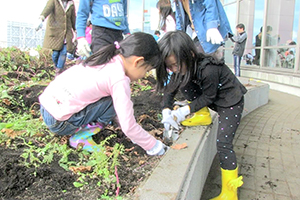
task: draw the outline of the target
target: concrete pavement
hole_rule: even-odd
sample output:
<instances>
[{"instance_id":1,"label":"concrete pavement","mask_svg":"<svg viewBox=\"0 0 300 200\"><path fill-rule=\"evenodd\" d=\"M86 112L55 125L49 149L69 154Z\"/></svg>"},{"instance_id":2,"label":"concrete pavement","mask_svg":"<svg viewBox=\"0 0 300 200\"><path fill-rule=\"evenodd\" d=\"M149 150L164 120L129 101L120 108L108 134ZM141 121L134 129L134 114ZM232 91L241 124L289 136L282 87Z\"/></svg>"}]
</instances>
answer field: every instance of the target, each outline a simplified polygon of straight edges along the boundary
<instances>
[{"instance_id":1,"label":"concrete pavement","mask_svg":"<svg viewBox=\"0 0 300 200\"><path fill-rule=\"evenodd\" d=\"M273 90L269 90L269 103L253 111L243 118L236 134L234 141L234 148L237 155L239 166L239 174L243 176L244 184L239 190L239 200L300 200L300 97L295 96ZM217 155L213 163L203 190L201 200L206 200L216 196L220 193L221 187L221 176Z\"/></svg>"}]
</instances>

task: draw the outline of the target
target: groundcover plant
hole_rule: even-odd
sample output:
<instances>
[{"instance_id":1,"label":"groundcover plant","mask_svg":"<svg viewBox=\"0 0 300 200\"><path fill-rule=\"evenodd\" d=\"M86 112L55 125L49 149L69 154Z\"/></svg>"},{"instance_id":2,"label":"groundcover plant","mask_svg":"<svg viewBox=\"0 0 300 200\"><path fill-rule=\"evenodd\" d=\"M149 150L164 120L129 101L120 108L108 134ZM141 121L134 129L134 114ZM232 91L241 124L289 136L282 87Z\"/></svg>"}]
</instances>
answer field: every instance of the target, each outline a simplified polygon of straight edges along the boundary
<instances>
[{"instance_id":1,"label":"groundcover plant","mask_svg":"<svg viewBox=\"0 0 300 200\"><path fill-rule=\"evenodd\" d=\"M51 58L51 52L38 49L39 57L31 57L28 52L12 47L0 49L0 156L0 199L7 199L123 199L130 196L139 185L143 181L149 176L161 158L157 156L152 157L147 155L144 150L130 141L114 123L106 127L97 134L94 139L103 151L90 153L69 147L68 140L69 136L57 136L51 133L44 124L40 116L38 97L50 81L54 79L54 69ZM161 95L155 93L155 79L150 73L147 77L131 84L136 120L146 130L158 139L162 140L163 125L161 123ZM77 61L67 61L68 67L72 67Z\"/></svg>"}]
</instances>

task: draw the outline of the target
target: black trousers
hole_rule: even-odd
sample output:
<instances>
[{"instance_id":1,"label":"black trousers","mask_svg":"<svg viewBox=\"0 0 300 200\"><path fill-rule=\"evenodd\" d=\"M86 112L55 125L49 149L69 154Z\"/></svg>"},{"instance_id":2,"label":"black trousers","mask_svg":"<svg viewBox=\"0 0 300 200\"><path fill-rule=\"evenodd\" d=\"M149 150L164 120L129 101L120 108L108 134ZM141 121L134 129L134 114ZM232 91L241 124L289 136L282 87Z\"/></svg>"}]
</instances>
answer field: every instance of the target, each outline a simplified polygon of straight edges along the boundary
<instances>
[{"instance_id":1,"label":"black trousers","mask_svg":"<svg viewBox=\"0 0 300 200\"><path fill-rule=\"evenodd\" d=\"M100 49L105 46L109 44L113 44L116 41L120 42L119 41L123 40L123 35L121 30L116 30L108 28L92 25L92 36L91 49L93 53L97 52Z\"/></svg>"},{"instance_id":2,"label":"black trousers","mask_svg":"<svg viewBox=\"0 0 300 200\"><path fill-rule=\"evenodd\" d=\"M217 151L219 156L221 169L222 168L228 170L232 170L236 169L237 165L237 162L236 155L233 149L233 140L237 129L240 123L244 106L244 96L238 103L232 106L224 108L225 107L212 106L211 108L217 112L218 114L219 124L217 136Z\"/></svg>"},{"instance_id":3,"label":"black trousers","mask_svg":"<svg viewBox=\"0 0 300 200\"><path fill-rule=\"evenodd\" d=\"M240 101L234 105L226 107L221 107L214 104L208 106L210 108L218 113L219 124L218 128L217 139L217 149L220 160L220 165L223 169L230 170L234 170L237 166L237 162L235 153L233 149L233 140L237 129L240 123L241 118L244 106L244 96ZM185 98L190 101L192 101L198 97L202 94L202 92L198 84L193 82L190 82L180 90Z\"/></svg>"}]
</instances>

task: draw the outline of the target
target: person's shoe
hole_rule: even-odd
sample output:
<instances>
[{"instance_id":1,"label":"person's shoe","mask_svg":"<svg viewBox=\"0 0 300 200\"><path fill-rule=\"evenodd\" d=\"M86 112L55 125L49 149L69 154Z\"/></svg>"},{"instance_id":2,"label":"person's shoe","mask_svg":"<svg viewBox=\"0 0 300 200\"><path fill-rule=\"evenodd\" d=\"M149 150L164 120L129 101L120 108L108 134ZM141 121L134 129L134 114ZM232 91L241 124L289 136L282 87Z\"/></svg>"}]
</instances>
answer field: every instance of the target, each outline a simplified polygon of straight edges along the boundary
<instances>
[{"instance_id":1,"label":"person's shoe","mask_svg":"<svg viewBox=\"0 0 300 200\"><path fill-rule=\"evenodd\" d=\"M243 180L242 182L243 177L241 176L238 177L238 166L236 169L232 170L226 170L222 168L221 167L222 181L222 187L220 195L210 200L238 200L237 192L237 188L243 185Z\"/></svg>"},{"instance_id":2,"label":"person's shoe","mask_svg":"<svg viewBox=\"0 0 300 200\"><path fill-rule=\"evenodd\" d=\"M208 108L209 107L204 107L198 111L194 113L193 114L191 118L186 119L180 123L184 126L201 126L210 125L212 122L212 120L210 112Z\"/></svg>"},{"instance_id":3,"label":"person's shoe","mask_svg":"<svg viewBox=\"0 0 300 200\"><path fill-rule=\"evenodd\" d=\"M85 127L81 129L70 137L69 142L70 146L76 149L78 148L78 145L82 145L82 149L90 152L99 151L99 149L96 144L92 137L94 135L101 131L102 127L101 125L97 124L95 125L88 125Z\"/></svg>"},{"instance_id":4,"label":"person's shoe","mask_svg":"<svg viewBox=\"0 0 300 200\"><path fill-rule=\"evenodd\" d=\"M62 68L56 68L55 72L55 76L57 76L63 72L65 70Z\"/></svg>"}]
</instances>

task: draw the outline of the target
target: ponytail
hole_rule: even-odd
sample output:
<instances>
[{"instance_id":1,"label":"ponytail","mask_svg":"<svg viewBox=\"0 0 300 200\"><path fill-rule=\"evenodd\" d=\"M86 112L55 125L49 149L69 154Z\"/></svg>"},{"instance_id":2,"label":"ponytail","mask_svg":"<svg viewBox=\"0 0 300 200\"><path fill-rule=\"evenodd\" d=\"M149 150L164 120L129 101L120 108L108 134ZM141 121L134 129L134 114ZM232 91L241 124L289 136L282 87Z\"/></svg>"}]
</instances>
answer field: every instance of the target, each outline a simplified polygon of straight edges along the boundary
<instances>
[{"instance_id":1,"label":"ponytail","mask_svg":"<svg viewBox=\"0 0 300 200\"><path fill-rule=\"evenodd\" d=\"M85 66L91 66L102 65L107 63L115 56L119 54L126 58L132 56L137 56L144 57L145 64L150 65L154 68L156 68L161 65L161 54L158 45L153 36L147 33L137 32L130 35L120 42L115 42L114 44L110 44L102 48L98 51L86 59L83 64Z\"/></svg>"},{"instance_id":2,"label":"ponytail","mask_svg":"<svg viewBox=\"0 0 300 200\"><path fill-rule=\"evenodd\" d=\"M95 53L93 54L84 61L83 65L86 66L91 66L102 65L107 63L115 56L120 53L119 49L116 48L115 44L110 44L102 48Z\"/></svg>"}]
</instances>

